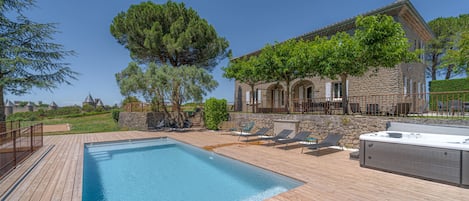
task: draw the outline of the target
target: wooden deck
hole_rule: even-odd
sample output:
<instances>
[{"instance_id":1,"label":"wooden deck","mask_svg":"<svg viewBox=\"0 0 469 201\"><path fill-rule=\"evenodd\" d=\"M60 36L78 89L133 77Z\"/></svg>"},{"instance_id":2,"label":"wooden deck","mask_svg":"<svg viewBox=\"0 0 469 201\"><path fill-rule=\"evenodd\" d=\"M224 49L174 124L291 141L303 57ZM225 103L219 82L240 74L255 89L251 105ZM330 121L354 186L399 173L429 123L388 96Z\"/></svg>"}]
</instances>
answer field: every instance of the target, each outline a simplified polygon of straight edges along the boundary
<instances>
[{"instance_id":1,"label":"wooden deck","mask_svg":"<svg viewBox=\"0 0 469 201\"><path fill-rule=\"evenodd\" d=\"M188 132L184 133L127 131L123 132L54 136L44 136L44 147L32 156L0 182L0 195L3 195L6 191L50 146L54 146L44 158L18 186L7 199L12 200L81 200L83 163L83 144L87 142L95 142L167 136L201 147L210 146L215 152L283 174L307 182L301 186L270 199L271 201L288 200L467 200L469 196L469 189L394 174L360 167L358 161L349 159L348 151L329 149L321 150L318 155L308 154L301 154L299 148L285 150L264 145L260 145L237 143L237 137L213 132Z\"/></svg>"}]
</instances>

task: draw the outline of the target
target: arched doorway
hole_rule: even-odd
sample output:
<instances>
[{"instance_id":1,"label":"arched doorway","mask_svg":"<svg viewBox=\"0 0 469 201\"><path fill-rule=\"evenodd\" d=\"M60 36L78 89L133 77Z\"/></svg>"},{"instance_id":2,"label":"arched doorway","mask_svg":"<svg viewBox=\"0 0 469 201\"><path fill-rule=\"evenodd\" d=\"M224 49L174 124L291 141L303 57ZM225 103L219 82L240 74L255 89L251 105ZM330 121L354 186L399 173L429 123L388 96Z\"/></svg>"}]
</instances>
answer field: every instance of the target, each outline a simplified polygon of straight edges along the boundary
<instances>
[{"instance_id":1,"label":"arched doorway","mask_svg":"<svg viewBox=\"0 0 469 201\"><path fill-rule=\"evenodd\" d=\"M284 87L280 84L273 84L268 87L266 91L267 93L267 107L271 107L265 109L265 112L286 112L285 105L285 92Z\"/></svg>"},{"instance_id":2,"label":"arched doorway","mask_svg":"<svg viewBox=\"0 0 469 201\"><path fill-rule=\"evenodd\" d=\"M307 80L301 80L293 84L292 89L293 94L292 92L293 97L292 100L295 113L296 112L304 112L308 111L309 105L313 102L314 94L314 85L311 81Z\"/></svg>"}]
</instances>

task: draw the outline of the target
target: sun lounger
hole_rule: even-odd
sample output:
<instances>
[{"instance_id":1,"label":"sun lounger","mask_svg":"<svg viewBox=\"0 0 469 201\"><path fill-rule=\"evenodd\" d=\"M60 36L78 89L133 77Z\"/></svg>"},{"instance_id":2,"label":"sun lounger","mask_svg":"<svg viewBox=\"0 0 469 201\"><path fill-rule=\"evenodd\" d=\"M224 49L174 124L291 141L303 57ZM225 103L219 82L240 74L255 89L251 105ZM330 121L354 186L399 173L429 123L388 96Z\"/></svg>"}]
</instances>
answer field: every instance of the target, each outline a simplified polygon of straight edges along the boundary
<instances>
[{"instance_id":1,"label":"sun lounger","mask_svg":"<svg viewBox=\"0 0 469 201\"><path fill-rule=\"evenodd\" d=\"M308 149L317 150L321 149L319 148L334 146L338 145L338 144L340 140L343 136L342 134L329 134L323 141L317 144L314 144L304 145L308 147ZM303 148L302 151L303 153Z\"/></svg>"},{"instance_id":2,"label":"sun lounger","mask_svg":"<svg viewBox=\"0 0 469 201\"><path fill-rule=\"evenodd\" d=\"M253 128L254 126L254 122L252 121L248 123L241 127L240 132L241 130L241 134L242 136L243 132L245 133L249 133Z\"/></svg>"},{"instance_id":3,"label":"sun lounger","mask_svg":"<svg viewBox=\"0 0 469 201\"><path fill-rule=\"evenodd\" d=\"M262 139L265 140L271 140L275 141L276 139L287 138L287 136L288 136L294 131L292 130L285 129L283 130L276 135L272 137L264 138Z\"/></svg>"},{"instance_id":4,"label":"sun lounger","mask_svg":"<svg viewBox=\"0 0 469 201\"><path fill-rule=\"evenodd\" d=\"M239 135L238 142L241 137L245 137L247 141L249 137L255 136L259 136L266 135L266 134L270 129L271 128L264 127L260 129L255 133L251 134L248 133L244 134L242 133Z\"/></svg>"},{"instance_id":5,"label":"sun lounger","mask_svg":"<svg viewBox=\"0 0 469 201\"><path fill-rule=\"evenodd\" d=\"M283 148L286 148L287 144L297 142L304 141L309 137L312 132L310 131L302 131L298 133L292 138L283 138L275 139L275 143L284 144L285 144L285 147Z\"/></svg>"}]
</instances>

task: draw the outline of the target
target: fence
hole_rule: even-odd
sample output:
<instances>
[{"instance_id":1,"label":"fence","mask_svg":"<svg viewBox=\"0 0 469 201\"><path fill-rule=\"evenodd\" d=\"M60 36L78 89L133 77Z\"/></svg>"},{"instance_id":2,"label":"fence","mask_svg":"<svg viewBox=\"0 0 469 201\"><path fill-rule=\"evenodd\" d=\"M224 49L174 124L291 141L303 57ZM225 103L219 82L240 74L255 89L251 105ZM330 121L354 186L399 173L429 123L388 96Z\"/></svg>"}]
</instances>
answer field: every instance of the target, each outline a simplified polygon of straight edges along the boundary
<instances>
[{"instance_id":1,"label":"fence","mask_svg":"<svg viewBox=\"0 0 469 201\"><path fill-rule=\"evenodd\" d=\"M10 121L6 122L0 122L0 132L8 131L20 128L20 123L21 125L20 121Z\"/></svg>"},{"instance_id":2,"label":"fence","mask_svg":"<svg viewBox=\"0 0 469 201\"><path fill-rule=\"evenodd\" d=\"M17 126L0 133L0 179L11 170L33 153L37 150L43 146L43 124L41 123L26 127L20 127L20 122L3 122L2 124L8 125L10 123Z\"/></svg>"},{"instance_id":3,"label":"fence","mask_svg":"<svg viewBox=\"0 0 469 201\"><path fill-rule=\"evenodd\" d=\"M125 112L151 112L155 110L161 111L164 109L162 108L152 108L152 107L149 103L135 102L131 102L133 103L128 103L123 107ZM203 104L194 104L192 105L182 105L181 107L182 111L192 112L196 109L194 108L203 108ZM166 106L167 111L169 112L173 111L172 105L170 103L166 103L165 108Z\"/></svg>"},{"instance_id":4,"label":"fence","mask_svg":"<svg viewBox=\"0 0 469 201\"><path fill-rule=\"evenodd\" d=\"M344 112L350 114L375 115L402 116L422 116L455 117L464 117L469 115L469 91L459 91L455 92L440 92L426 93L404 94L379 95L359 96L349 96L345 110L344 109L342 99L319 98L309 99L292 99L293 112L299 113L318 114L324 114L328 115L335 114L344 114ZM259 113L278 112L276 113L287 112L283 108L258 108L257 112Z\"/></svg>"}]
</instances>

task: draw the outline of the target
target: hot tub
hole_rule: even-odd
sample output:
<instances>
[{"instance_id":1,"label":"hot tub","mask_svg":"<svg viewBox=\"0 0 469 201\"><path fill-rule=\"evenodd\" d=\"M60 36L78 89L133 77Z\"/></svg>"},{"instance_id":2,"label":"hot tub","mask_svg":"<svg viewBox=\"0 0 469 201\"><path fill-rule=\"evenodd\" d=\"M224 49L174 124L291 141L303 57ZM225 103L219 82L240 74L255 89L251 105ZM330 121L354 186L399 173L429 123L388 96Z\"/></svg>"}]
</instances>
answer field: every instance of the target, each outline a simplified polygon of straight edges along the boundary
<instances>
[{"instance_id":1,"label":"hot tub","mask_svg":"<svg viewBox=\"0 0 469 201\"><path fill-rule=\"evenodd\" d=\"M426 133L397 131L383 131L372 133L364 134L360 136L360 166L367 167L424 178L437 181L454 184L464 187L469 187L469 132L465 135L455 135Z\"/></svg>"}]
</instances>

